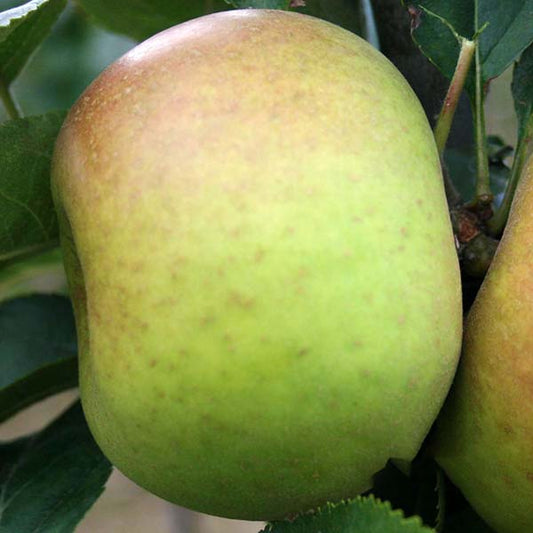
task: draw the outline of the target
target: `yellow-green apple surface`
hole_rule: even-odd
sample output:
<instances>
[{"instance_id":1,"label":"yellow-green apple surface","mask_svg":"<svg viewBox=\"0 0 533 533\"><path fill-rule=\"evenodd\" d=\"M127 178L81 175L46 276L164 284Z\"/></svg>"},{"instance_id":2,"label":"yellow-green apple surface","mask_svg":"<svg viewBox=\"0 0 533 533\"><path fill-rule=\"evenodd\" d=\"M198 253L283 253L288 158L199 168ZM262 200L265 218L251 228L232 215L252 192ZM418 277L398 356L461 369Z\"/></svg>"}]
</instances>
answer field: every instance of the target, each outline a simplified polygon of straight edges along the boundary
<instances>
[{"instance_id":1,"label":"yellow-green apple surface","mask_svg":"<svg viewBox=\"0 0 533 533\"><path fill-rule=\"evenodd\" d=\"M442 405L455 371L461 336L461 312L459 272L434 139L421 106L402 76L380 53L351 33L318 19L282 11L242 10L207 16L165 31L133 49L104 72L72 108L58 140L53 169L53 184L79 332L81 397L87 420L99 445L117 467L143 487L173 502L212 514L249 519L274 519L364 491L389 458L412 459Z\"/></svg>"},{"instance_id":2,"label":"yellow-green apple surface","mask_svg":"<svg viewBox=\"0 0 533 533\"><path fill-rule=\"evenodd\" d=\"M466 321L463 353L456 382L438 423L433 448L438 461L477 511L499 533L525 533L533 531L533 156L527 165L515 197L506 229L490 268Z\"/></svg>"}]
</instances>

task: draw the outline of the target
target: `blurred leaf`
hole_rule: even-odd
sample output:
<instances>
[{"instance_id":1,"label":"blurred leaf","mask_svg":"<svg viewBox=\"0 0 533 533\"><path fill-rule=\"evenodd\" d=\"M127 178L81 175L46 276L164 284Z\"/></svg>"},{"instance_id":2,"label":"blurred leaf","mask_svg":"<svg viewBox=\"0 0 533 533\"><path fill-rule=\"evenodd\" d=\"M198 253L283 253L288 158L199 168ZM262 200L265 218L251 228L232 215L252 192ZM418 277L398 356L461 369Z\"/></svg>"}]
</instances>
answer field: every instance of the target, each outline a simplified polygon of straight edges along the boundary
<instances>
[{"instance_id":1,"label":"blurred leaf","mask_svg":"<svg viewBox=\"0 0 533 533\"><path fill-rule=\"evenodd\" d=\"M359 0L306 0L305 6L295 8L296 11L323 19L340 26L353 32L360 35L362 34L363 16Z\"/></svg>"},{"instance_id":2,"label":"blurred leaf","mask_svg":"<svg viewBox=\"0 0 533 533\"><path fill-rule=\"evenodd\" d=\"M393 511L389 503L380 501L372 497L358 497L353 500L333 505L329 504L325 507L311 514L302 515L293 521L276 522L268 525L262 533L410 533L429 533L435 531L422 525L419 517L404 518L401 511Z\"/></svg>"},{"instance_id":3,"label":"blurred leaf","mask_svg":"<svg viewBox=\"0 0 533 533\"><path fill-rule=\"evenodd\" d=\"M36 293L47 294L67 294L67 286L61 251L58 247L40 254L8 264L0 268L0 302L22 296Z\"/></svg>"},{"instance_id":4,"label":"blurred leaf","mask_svg":"<svg viewBox=\"0 0 533 533\"><path fill-rule=\"evenodd\" d=\"M274 9L287 10L292 0L224 0L229 4L237 8L245 8L268 9Z\"/></svg>"},{"instance_id":5,"label":"blurred leaf","mask_svg":"<svg viewBox=\"0 0 533 533\"><path fill-rule=\"evenodd\" d=\"M0 422L21 409L43 398L76 385L77 381L77 352L75 326L71 305L68 298L43 294L3 302L0 307Z\"/></svg>"},{"instance_id":6,"label":"blurred leaf","mask_svg":"<svg viewBox=\"0 0 533 533\"><path fill-rule=\"evenodd\" d=\"M50 163L56 137L65 115L63 112L53 112L45 115L14 120L0 124L0 218L2 222L0 229L0 262L24 253L32 249L39 249L58 242L58 225L50 190Z\"/></svg>"},{"instance_id":7,"label":"blurred leaf","mask_svg":"<svg viewBox=\"0 0 533 533\"><path fill-rule=\"evenodd\" d=\"M12 82L21 70L30 56L47 35L66 5L66 0L33 0L21 6L0 13L0 82L7 86Z\"/></svg>"},{"instance_id":8,"label":"blurred leaf","mask_svg":"<svg viewBox=\"0 0 533 533\"><path fill-rule=\"evenodd\" d=\"M444 154L444 160L451 179L461 196L467 202L473 199L475 195L476 165L476 160L475 153L473 148L448 148ZM499 161L492 161L489 165L491 188L494 195L494 203L497 207L501 202L510 174L509 168Z\"/></svg>"},{"instance_id":9,"label":"blurred leaf","mask_svg":"<svg viewBox=\"0 0 533 533\"><path fill-rule=\"evenodd\" d=\"M130 36L138 40L143 40L165 29L185 21L211 12L227 10L229 7L224 0L182 0L178 1L158 0L78 0L78 2L96 21L112 31Z\"/></svg>"},{"instance_id":10,"label":"blurred leaf","mask_svg":"<svg viewBox=\"0 0 533 533\"><path fill-rule=\"evenodd\" d=\"M12 84L11 91L20 108L25 112L25 116L40 115L51 110L68 109L95 78L110 64L136 44L134 40L108 31L92 23L86 13L79 7L70 2L55 25L50 35L43 43L32 57L28 65ZM0 120L3 111L0 105Z\"/></svg>"},{"instance_id":11,"label":"blurred leaf","mask_svg":"<svg viewBox=\"0 0 533 533\"><path fill-rule=\"evenodd\" d=\"M460 47L455 34L472 40L477 31L484 27L479 37L479 45L483 83L501 74L533 40L533 25L530 20L533 9L533 0L508 0L504 2L495 2L491 0L429 0L406 2L409 6L412 18L413 36L424 53L450 80L453 75ZM473 96L473 77L472 71L466 86Z\"/></svg>"},{"instance_id":12,"label":"blurred leaf","mask_svg":"<svg viewBox=\"0 0 533 533\"><path fill-rule=\"evenodd\" d=\"M487 146L488 156L491 163L496 164L504 164L504 160L513 153L513 147L504 142L500 137L493 135L487 135Z\"/></svg>"},{"instance_id":13,"label":"blurred leaf","mask_svg":"<svg viewBox=\"0 0 533 533\"><path fill-rule=\"evenodd\" d=\"M91 435L84 419L80 403L76 402L73 406L44 430L30 437L20 439L0 446L0 533L70 533L104 490L104 486L111 472L111 465L99 450Z\"/></svg>"},{"instance_id":14,"label":"blurred leaf","mask_svg":"<svg viewBox=\"0 0 533 533\"><path fill-rule=\"evenodd\" d=\"M514 69L512 85L511 87L515 105L515 109L518 120L519 128L519 132L518 136L519 140L526 134L528 122L532 119L533 111L533 44L531 44L523 53L520 59L516 64Z\"/></svg>"}]
</instances>

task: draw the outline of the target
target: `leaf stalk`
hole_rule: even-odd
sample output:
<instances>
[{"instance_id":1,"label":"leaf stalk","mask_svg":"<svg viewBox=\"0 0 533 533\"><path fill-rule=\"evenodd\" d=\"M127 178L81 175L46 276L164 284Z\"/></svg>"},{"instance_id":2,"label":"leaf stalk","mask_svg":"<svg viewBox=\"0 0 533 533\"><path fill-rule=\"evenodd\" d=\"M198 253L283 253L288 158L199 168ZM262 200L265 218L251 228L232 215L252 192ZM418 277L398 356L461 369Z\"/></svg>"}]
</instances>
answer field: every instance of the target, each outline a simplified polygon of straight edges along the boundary
<instances>
[{"instance_id":1,"label":"leaf stalk","mask_svg":"<svg viewBox=\"0 0 533 533\"><path fill-rule=\"evenodd\" d=\"M0 78L0 98L8 114L11 119L16 119L21 118L21 113L6 83Z\"/></svg>"},{"instance_id":2,"label":"leaf stalk","mask_svg":"<svg viewBox=\"0 0 533 533\"><path fill-rule=\"evenodd\" d=\"M529 118L524 135L522 135L517 146L511 170L511 174L504 195L502 202L494 215L488 222L488 229L491 235L498 237L502 234L508 218L515 192L521 176L523 168L533 147L533 113Z\"/></svg>"},{"instance_id":3,"label":"leaf stalk","mask_svg":"<svg viewBox=\"0 0 533 533\"><path fill-rule=\"evenodd\" d=\"M461 40L461 47L455 71L451 81L434 129L434 134L440 158L442 158L453 120L457 107L476 48L476 42L463 38Z\"/></svg>"}]
</instances>

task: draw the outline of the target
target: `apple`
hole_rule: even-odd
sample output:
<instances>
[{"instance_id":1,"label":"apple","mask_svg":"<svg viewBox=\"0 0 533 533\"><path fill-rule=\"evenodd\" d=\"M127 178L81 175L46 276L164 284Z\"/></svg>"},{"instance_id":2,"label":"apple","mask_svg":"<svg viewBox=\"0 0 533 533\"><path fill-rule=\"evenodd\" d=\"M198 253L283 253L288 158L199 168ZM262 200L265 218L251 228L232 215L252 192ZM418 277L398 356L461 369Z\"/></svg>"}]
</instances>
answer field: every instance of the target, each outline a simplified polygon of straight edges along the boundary
<instances>
[{"instance_id":1,"label":"apple","mask_svg":"<svg viewBox=\"0 0 533 533\"><path fill-rule=\"evenodd\" d=\"M461 339L461 304L459 271L436 147L423 109L403 77L378 51L348 31L307 15L271 10L237 10L198 18L154 36L114 63L88 88L70 112L58 140L53 163L53 185L79 335L81 399L88 423L102 450L123 473L153 493L191 509L240 519L275 519L365 491L389 458L412 459L441 407L455 371Z\"/></svg>"},{"instance_id":2,"label":"apple","mask_svg":"<svg viewBox=\"0 0 533 533\"><path fill-rule=\"evenodd\" d=\"M533 246L533 155L527 163L514 199L507 225L490 268L468 316L465 326L464 348L456 382L439 422L432 446L437 460L485 521L499 533L525 533L533 530L533 272L532 268Z\"/></svg>"}]
</instances>

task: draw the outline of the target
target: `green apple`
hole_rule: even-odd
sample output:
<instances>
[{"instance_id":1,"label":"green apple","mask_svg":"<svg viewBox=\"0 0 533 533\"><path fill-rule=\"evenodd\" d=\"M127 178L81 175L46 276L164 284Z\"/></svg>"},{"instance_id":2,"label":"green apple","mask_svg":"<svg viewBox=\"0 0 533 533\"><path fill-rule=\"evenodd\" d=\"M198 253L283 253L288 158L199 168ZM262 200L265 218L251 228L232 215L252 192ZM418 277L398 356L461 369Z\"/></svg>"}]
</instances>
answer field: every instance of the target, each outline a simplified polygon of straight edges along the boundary
<instances>
[{"instance_id":1,"label":"green apple","mask_svg":"<svg viewBox=\"0 0 533 533\"><path fill-rule=\"evenodd\" d=\"M438 412L454 375L462 335L459 272L436 148L423 110L404 78L383 56L360 38L329 23L300 14L265 10L242 10L211 15L174 27L140 44L105 71L72 108L60 135L54 159L53 184L79 332L81 397L88 422L101 449L122 472L155 494L195 510L241 519L274 519L364 491L389 458L412 459Z\"/></svg>"},{"instance_id":2,"label":"green apple","mask_svg":"<svg viewBox=\"0 0 533 533\"><path fill-rule=\"evenodd\" d=\"M533 531L533 272L532 268L533 246L533 155L527 164L513 203L508 223L490 268L468 316L465 327L464 350L455 385L438 424L433 447L437 460L482 517L499 533L525 533Z\"/></svg>"}]
</instances>

